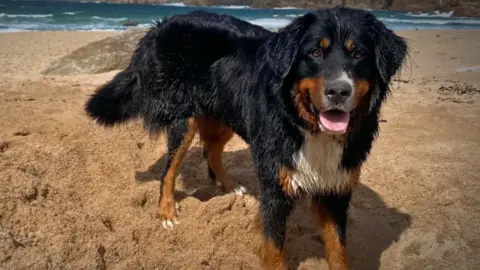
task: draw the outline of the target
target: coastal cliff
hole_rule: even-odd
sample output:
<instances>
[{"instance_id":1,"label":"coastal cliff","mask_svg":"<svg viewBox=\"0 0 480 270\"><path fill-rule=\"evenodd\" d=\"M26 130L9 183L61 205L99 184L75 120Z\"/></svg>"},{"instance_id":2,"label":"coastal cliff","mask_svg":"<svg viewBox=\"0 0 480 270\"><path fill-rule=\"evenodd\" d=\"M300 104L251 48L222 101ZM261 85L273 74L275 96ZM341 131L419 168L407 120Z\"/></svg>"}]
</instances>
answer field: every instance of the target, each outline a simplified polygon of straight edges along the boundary
<instances>
[{"instance_id":1,"label":"coastal cliff","mask_svg":"<svg viewBox=\"0 0 480 270\"><path fill-rule=\"evenodd\" d=\"M429 12L436 11L447 12L454 11L454 16L471 17L480 17L480 0L103 0L103 2L131 3L144 4L164 4L181 2L187 5L217 6L222 5L242 5L260 8L283 7L313 8L330 7L340 5L349 7L360 8L396 10L401 10L415 12Z\"/></svg>"}]
</instances>

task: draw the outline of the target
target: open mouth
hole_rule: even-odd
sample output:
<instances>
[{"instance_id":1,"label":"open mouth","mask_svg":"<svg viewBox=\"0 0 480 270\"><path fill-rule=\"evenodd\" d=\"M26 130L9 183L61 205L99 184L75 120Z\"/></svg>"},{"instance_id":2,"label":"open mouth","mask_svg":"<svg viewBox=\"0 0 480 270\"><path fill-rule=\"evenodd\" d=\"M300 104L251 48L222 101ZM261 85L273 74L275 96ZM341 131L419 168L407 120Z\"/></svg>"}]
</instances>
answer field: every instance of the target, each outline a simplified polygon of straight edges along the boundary
<instances>
[{"instance_id":1,"label":"open mouth","mask_svg":"<svg viewBox=\"0 0 480 270\"><path fill-rule=\"evenodd\" d=\"M347 130L350 118L350 113L348 112L343 111L339 110L327 110L329 111L324 111L319 113L320 122L323 127L328 131L339 133L345 133Z\"/></svg>"}]
</instances>

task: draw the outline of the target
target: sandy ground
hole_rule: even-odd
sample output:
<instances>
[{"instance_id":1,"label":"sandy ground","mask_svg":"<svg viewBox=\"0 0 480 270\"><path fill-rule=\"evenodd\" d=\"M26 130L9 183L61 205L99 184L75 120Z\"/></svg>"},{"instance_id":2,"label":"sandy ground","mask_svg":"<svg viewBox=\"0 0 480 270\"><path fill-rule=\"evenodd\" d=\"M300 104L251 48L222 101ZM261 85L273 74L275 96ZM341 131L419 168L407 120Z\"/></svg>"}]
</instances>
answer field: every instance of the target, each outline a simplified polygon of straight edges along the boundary
<instances>
[{"instance_id":1,"label":"sandy ground","mask_svg":"<svg viewBox=\"0 0 480 270\"><path fill-rule=\"evenodd\" d=\"M181 224L174 230L164 230L154 216L158 195L158 182L153 181L163 166L164 139L151 140L136 122L110 131L97 127L85 117L82 107L87 96L100 84L113 76L115 72L93 76L61 77L43 77L39 73L50 61L90 42L112 34L79 32L46 33L0 34L0 269L259 269L259 264L253 252L252 220L256 211L258 186L248 147L237 137L228 144L224 160L231 177L246 186L252 194L242 197L222 193L208 181L206 165L197 142L188 154L177 181ZM411 61L399 80L394 83L394 90L383 110L381 133L362 176L362 185L356 190L351 206L348 229L348 248L354 269L480 269L480 157L478 153L480 146L480 73L455 73L455 68L480 65L480 33L473 31L412 31L399 33L409 39L411 47ZM289 222L287 248L291 269L327 269L322 254L322 244L304 203L300 203Z\"/></svg>"}]
</instances>

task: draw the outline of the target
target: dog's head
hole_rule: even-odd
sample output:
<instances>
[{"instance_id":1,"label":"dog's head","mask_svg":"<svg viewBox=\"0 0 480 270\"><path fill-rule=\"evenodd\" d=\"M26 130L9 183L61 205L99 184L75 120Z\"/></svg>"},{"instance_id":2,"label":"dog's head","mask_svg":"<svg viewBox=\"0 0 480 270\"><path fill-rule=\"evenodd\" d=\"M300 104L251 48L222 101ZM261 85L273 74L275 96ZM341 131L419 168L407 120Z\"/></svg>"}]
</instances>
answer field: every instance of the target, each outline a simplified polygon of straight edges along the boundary
<instances>
[{"instance_id":1,"label":"dog's head","mask_svg":"<svg viewBox=\"0 0 480 270\"><path fill-rule=\"evenodd\" d=\"M377 114L381 103L388 91L391 78L401 66L407 52L407 46L403 39L390 30L372 14L366 11L346 8L332 8L309 13L296 19L287 26L279 31L271 41L268 61L271 65L281 86L279 94L290 103L297 112L300 120L311 133L320 132L339 134L344 134L363 118L370 114Z\"/></svg>"}]
</instances>

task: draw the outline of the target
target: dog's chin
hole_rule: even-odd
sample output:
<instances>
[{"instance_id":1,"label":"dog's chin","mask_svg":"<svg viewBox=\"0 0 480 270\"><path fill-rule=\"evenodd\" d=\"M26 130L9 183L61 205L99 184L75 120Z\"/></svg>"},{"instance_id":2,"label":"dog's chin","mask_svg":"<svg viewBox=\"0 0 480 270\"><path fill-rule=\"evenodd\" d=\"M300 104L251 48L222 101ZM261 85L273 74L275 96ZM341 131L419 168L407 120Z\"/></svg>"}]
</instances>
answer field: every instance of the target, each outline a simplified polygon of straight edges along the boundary
<instances>
[{"instance_id":1,"label":"dog's chin","mask_svg":"<svg viewBox=\"0 0 480 270\"><path fill-rule=\"evenodd\" d=\"M318 113L319 124L320 130L324 133L337 135L346 134L350 120L350 113L342 110L333 109L335 110L328 110L322 111Z\"/></svg>"}]
</instances>

